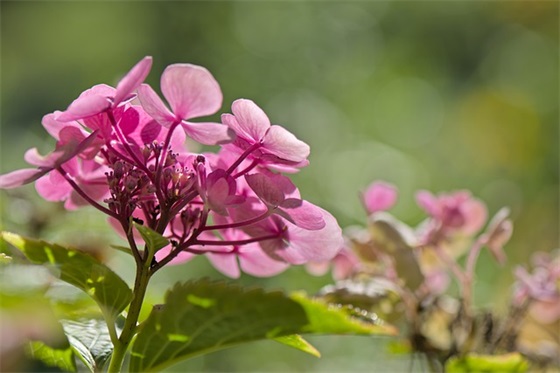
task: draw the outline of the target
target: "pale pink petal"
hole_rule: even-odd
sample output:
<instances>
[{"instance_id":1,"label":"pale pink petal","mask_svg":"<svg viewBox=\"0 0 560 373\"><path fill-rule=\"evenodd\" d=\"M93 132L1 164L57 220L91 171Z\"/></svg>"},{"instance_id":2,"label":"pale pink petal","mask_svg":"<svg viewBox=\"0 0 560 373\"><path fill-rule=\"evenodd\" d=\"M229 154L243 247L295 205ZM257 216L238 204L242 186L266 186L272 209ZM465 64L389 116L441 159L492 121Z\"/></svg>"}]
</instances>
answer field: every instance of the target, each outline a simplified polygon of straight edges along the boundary
<instances>
[{"instance_id":1,"label":"pale pink petal","mask_svg":"<svg viewBox=\"0 0 560 373\"><path fill-rule=\"evenodd\" d=\"M216 269L231 278L240 278L240 271L236 256L235 254L225 253L209 253L205 254L209 260Z\"/></svg>"},{"instance_id":2,"label":"pale pink petal","mask_svg":"<svg viewBox=\"0 0 560 373\"><path fill-rule=\"evenodd\" d=\"M262 109L253 102L253 101L245 99L237 99L232 105L233 118L226 113L221 119L236 132L240 136L247 139L251 139L257 142L263 138L271 125L269 119Z\"/></svg>"},{"instance_id":3,"label":"pale pink petal","mask_svg":"<svg viewBox=\"0 0 560 373\"><path fill-rule=\"evenodd\" d=\"M283 201L276 213L301 228L315 231L324 228L326 224L323 218L322 209L306 201L292 198Z\"/></svg>"},{"instance_id":4,"label":"pale pink petal","mask_svg":"<svg viewBox=\"0 0 560 373\"><path fill-rule=\"evenodd\" d=\"M322 229L312 231L300 228L287 222L289 226L287 234L287 238L290 246L300 253L307 261L316 261L331 260L343 248L344 242L341 229L336 220L331 214L326 211L321 209L325 225Z\"/></svg>"},{"instance_id":5,"label":"pale pink petal","mask_svg":"<svg viewBox=\"0 0 560 373\"><path fill-rule=\"evenodd\" d=\"M65 200L69 196L73 189L66 181L62 175L55 171L51 171L47 177L44 177L36 181L35 187L39 195L40 195L45 199L49 201L56 202Z\"/></svg>"},{"instance_id":6,"label":"pale pink petal","mask_svg":"<svg viewBox=\"0 0 560 373\"><path fill-rule=\"evenodd\" d=\"M42 125L51 136L59 141L59 134L62 129L69 126L78 128L79 129L83 129L78 122L61 122L54 119L63 113L59 111L54 112L46 115L42 119Z\"/></svg>"},{"instance_id":7,"label":"pale pink petal","mask_svg":"<svg viewBox=\"0 0 560 373\"><path fill-rule=\"evenodd\" d=\"M194 140L205 145L216 145L231 142L235 136L227 126L217 123L203 123L181 122L182 125L187 135Z\"/></svg>"},{"instance_id":8,"label":"pale pink petal","mask_svg":"<svg viewBox=\"0 0 560 373\"><path fill-rule=\"evenodd\" d=\"M474 198L467 201L461 206L462 210L465 215L465 224L463 227L463 231L467 234L473 234L479 231L483 226L485 224L488 217L487 209L484 203L477 199Z\"/></svg>"},{"instance_id":9,"label":"pale pink petal","mask_svg":"<svg viewBox=\"0 0 560 373\"><path fill-rule=\"evenodd\" d=\"M379 211L389 210L396 202L397 198L397 188L391 184L380 181L376 181L369 185L365 192L363 194L363 203L368 213L373 213Z\"/></svg>"},{"instance_id":10,"label":"pale pink petal","mask_svg":"<svg viewBox=\"0 0 560 373\"><path fill-rule=\"evenodd\" d=\"M319 262L311 261L307 263L306 262L305 267L306 271L312 275L317 276L322 276L326 274L329 270L331 266L331 261L323 261Z\"/></svg>"},{"instance_id":11,"label":"pale pink petal","mask_svg":"<svg viewBox=\"0 0 560 373\"><path fill-rule=\"evenodd\" d=\"M113 106L116 106L134 91L144 81L148 74L151 68L152 64L152 56L146 56L133 67L119 82L116 88L115 95L113 99Z\"/></svg>"},{"instance_id":12,"label":"pale pink petal","mask_svg":"<svg viewBox=\"0 0 560 373\"><path fill-rule=\"evenodd\" d=\"M164 96L167 100L173 112L177 118L188 119L211 115L215 113L220 109L222 102L222 92L217 82L208 70L199 66L188 64L175 64L167 67L163 73L161 79L161 89Z\"/></svg>"},{"instance_id":13,"label":"pale pink petal","mask_svg":"<svg viewBox=\"0 0 560 373\"><path fill-rule=\"evenodd\" d=\"M58 121L63 122L67 122L82 119L101 113L110 107L111 103L106 97L94 95L87 96L81 96L70 105L67 110L54 119Z\"/></svg>"},{"instance_id":14,"label":"pale pink petal","mask_svg":"<svg viewBox=\"0 0 560 373\"><path fill-rule=\"evenodd\" d=\"M21 169L6 174L0 175L0 188L5 189L9 189L18 187L32 182L38 179L47 173L49 169L44 170L38 169Z\"/></svg>"},{"instance_id":15,"label":"pale pink petal","mask_svg":"<svg viewBox=\"0 0 560 373\"><path fill-rule=\"evenodd\" d=\"M427 212L430 216L440 216L440 208L437 199L433 194L425 190L421 190L416 193L416 200L418 205Z\"/></svg>"},{"instance_id":16,"label":"pale pink petal","mask_svg":"<svg viewBox=\"0 0 560 373\"><path fill-rule=\"evenodd\" d=\"M138 87L137 91L139 100L145 112L160 124L165 127L168 127L175 122L178 121L173 113L170 112L161 99L153 89L147 84L143 84Z\"/></svg>"},{"instance_id":17,"label":"pale pink petal","mask_svg":"<svg viewBox=\"0 0 560 373\"><path fill-rule=\"evenodd\" d=\"M172 260L167 264L170 265L175 265L182 264L188 261L189 261L195 257L195 254L194 254L187 252L181 252ZM159 250L155 255L155 260L160 261L170 254L170 253L173 248L171 245L169 245ZM141 238L137 241L142 242Z\"/></svg>"},{"instance_id":18,"label":"pale pink petal","mask_svg":"<svg viewBox=\"0 0 560 373\"><path fill-rule=\"evenodd\" d=\"M310 154L310 147L302 141L297 139L294 135L282 127L275 125L270 127L265 136L264 135L263 145L266 150L282 159L294 162L300 162L305 160Z\"/></svg>"},{"instance_id":19,"label":"pale pink petal","mask_svg":"<svg viewBox=\"0 0 560 373\"><path fill-rule=\"evenodd\" d=\"M262 251L258 245L244 245L239 256L239 263L242 271L253 276L260 277L267 277L274 276L284 271L289 267L289 263L282 262L271 258Z\"/></svg>"}]
</instances>

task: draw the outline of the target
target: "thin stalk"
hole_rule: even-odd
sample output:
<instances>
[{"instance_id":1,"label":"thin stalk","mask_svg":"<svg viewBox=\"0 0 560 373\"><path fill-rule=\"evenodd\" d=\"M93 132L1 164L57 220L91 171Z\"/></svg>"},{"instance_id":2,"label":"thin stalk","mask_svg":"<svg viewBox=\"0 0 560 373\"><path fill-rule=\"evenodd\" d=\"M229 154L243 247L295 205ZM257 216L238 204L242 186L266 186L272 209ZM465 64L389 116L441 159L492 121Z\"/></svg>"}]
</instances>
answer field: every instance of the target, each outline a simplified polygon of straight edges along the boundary
<instances>
[{"instance_id":1,"label":"thin stalk","mask_svg":"<svg viewBox=\"0 0 560 373\"><path fill-rule=\"evenodd\" d=\"M149 281L151 275L149 265L137 265L137 270L134 288L133 291L133 298L130 305L125 323L121 334L116 344L115 342L113 353L108 369L108 373L117 373L121 371L122 365L127 351L131 341L136 333L138 320Z\"/></svg>"}]
</instances>

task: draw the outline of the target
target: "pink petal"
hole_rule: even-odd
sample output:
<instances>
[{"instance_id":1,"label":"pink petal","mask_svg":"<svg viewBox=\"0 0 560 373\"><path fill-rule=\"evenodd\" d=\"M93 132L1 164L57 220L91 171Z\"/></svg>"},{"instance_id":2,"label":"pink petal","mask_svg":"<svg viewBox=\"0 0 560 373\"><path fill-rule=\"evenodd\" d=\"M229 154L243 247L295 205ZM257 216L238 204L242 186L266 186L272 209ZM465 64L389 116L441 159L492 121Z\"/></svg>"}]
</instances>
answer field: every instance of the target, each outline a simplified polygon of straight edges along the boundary
<instances>
[{"instance_id":1,"label":"pink petal","mask_svg":"<svg viewBox=\"0 0 560 373\"><path fill-rule=\"evenodd\" d=\"M245 175L245 179L250 187L260 199L264 201L267 204L275 207L280 205L284 201L285 197L283 191L279 188L275 182L275 180L263 174L257 173L258 174Z\"/></svg>"},{"instance_id":2,"label":"pink petal","mask_svg":"<svg viewBox=\"0 0 560 373\"><path fill-rule=\"evenodd\" d=\"M318 207L306 201L297 199L287 199L281 204L281 208L277 210L277 214L281 216L301 228L309 230L318 230L324 228L326 224L323 218L322 210Z\"/></svg>"},{"instance_id":3,"label":"pink petal","mask_svg":"<svg viewBox=\"0 0 560 373\"><path fill-rule=\"evenodd\" d=\"M152 64L152 56L147 56L140 61L120 80L116 88L115 95L113 99L113 106L117 106L120 102L132 93L144 81L148 74L151 68Z\"/></svg>"},{"instance_id":4,"label":"pink petal","mask_svg":"<svg viewBox=\"0 0 560 373\"><path fill-rule=\"evenodd\" d=\"M274 276L286 270L289 266L289 264L284 262L272 259L262 251L258 245L244 245L239 256L239 263L242 271L253 276L260 277L267 277Z\"/></svg>"},{"instance_id":5,"label":"pink petal","mask_svg":"<svg viewBox=\"0 0 560 373\"><path fill-rule=\"evenodd\" d=\"M209 253L205 254L209 260L216 269L231 278L240 278L240 271L236 256L235 254L227 253Z\"/></svg>"},{"instance_id":6,"label":"pink petal","mask_svg":"<svg viewBox=\"0 0 560 373\"><path fill-rule=\"evenodd\" d=\"M71 194L72 188L66 181L60 173L55 171L51 171L48 176L40 179L35 183L35 187L39 195L45 199L49 201L58 202L66 199Z\"/></svg>"},{"instance_id":7,"label":"pink petal","mask_svg":"<svg viewBox=\"0 0 560 373\"><path fill-rule=\"evenodd\" d=\"M461 206L462 210L465 215L465 224L463 227L463 231L467 234L473 234L479 231L486 222L488 216L487 209L484 203L477 199L474 198L467 201Z\"/></svg>"},{"instance_id":8,"label":"pink petal","mask_svg":"<svg viewBox=\"0 0 560 373\"><path fill-rule=\"evenodd\" d=\"M294 162L300 162L305 160L310 154L310 147L305 143L299 140L291 133L282 127L275 125L269 129L264 138L263 145L267 151L279 157L279 158Z\"/></svg>"},{"instance_id":9,"label":"pink petal","mask_svg":"<svg viewBox=\"0 0 560 373\"><path fill-rule=\"evenodd\" d=\"M161 99L154 90L150 86L146 84L141 84L137 90L138 94L138 98L143 108L146 112L149 115L160 124L165 127L169 127L178 120L174 116L165 105Z\"/></svg>"},{"instance_id":10,"label":"pink petal","mask_svg":"<svg viewBox=\"0 0 560 373\"><path fill-rule=\"evenodd\" d=\"M18 187L32 182L38 179L47 173L50 170L32 169L21 169L6 174L0 175L0 188L5 189L9 189Z\"/></svg>"},{"instance_id":11,"label":"pink petal","mask_svg":"<svg viewBox=\"0 0 560 373\"><path fill-rule=\"evenodd\" d=\"M63 122L67 122L86 118L100 113L108 109L111 105L110 101L106 97L95 95L89 95L87 96L81 96L70 105L67 110L54 119L58 121Z\"/></svg>"},{"instance_id":12,"label":"pink petal","mask_svg":"<svg viewBox=\"0 0 560 373\"><path fill-rule=\"evenodd\" d=\"M389 210L395 203L397 198L397 189L391 184L379 181L371 183L366 190L363 195L363 201L366 209L369 214L379 211Z\"/></svg>"},{"instance_id":13,"label":"pink petal","mask_svg":"<svg viewBox=\"0 0 560 373\"><path fill-rule=\"evenodd\" d=\"M134 131L139 124L140 116L137 110L133 108L128 108L123 114L118 124L119 128L122 130L123 134L127 135Z\"/></svg>"},{"instance_id":14,"label":"pink petal","mask_svg":"<svg viewBox=\"0 0 560 373\"><path fill-rule=\"evenodd\" d=\"M214 114L220 109L222 102L222 92L217 82L209 71L202 67L189 64L175 64L167 67L163 73L161 79L161 89L164 96L170 105L173 112L177 118L185 119L185 120Z\"/></svg>"},{"instance_id":15,"label":"pink petal","mask_svg":"<svg viewBox=\"0 0 560 373\"><path fill-rule=\"evenodd\" d=\"M431 216L435 217L440 215L440 207L437 199L433 194L428 191L421 190L416 193L416 200L418 205L427 212Z\"/></svg>"},{"instance_id":16,"label":"pink petal","mask_svg":"<svg viewBox=\"0 0 560 373\"><path fill-rule=\"evenodd\" d=\"M263 138L271 125L269 119L262 109L253 102L253 101L245 99L237 99L232 105L232 111L235 117L225 114L221 119L237 133L240 136L247 139L251 139L257 142Z\"/></svg>"},{"instance_id":17,"label":"pink petal","mask_svg":"<svg viewBox=\"0 0 560 373\"><path fill-rule=\"evenodd\" d=\"M231 142L234 136L235 136L227 126L217 123L202 123L182 122L181 124L189 137L198 142L205 145L216 145Z\"/></svg>"},{"instance_id":18,"label":"pink petal","mask_svg":"<svg viewBox=\"0 0 560 373\"><path fill-rule=\"evenodd\" d=\"M341 229L336 220L331 214L326 211L319 208L323 214L323 218L325 222L325 226L319 230L307 230L291 224L287 223L289 225L287 238L291 247L298 251L307 261L318 261L331 260L343 248L344 242Z\"/></svg>"}]
</instances>

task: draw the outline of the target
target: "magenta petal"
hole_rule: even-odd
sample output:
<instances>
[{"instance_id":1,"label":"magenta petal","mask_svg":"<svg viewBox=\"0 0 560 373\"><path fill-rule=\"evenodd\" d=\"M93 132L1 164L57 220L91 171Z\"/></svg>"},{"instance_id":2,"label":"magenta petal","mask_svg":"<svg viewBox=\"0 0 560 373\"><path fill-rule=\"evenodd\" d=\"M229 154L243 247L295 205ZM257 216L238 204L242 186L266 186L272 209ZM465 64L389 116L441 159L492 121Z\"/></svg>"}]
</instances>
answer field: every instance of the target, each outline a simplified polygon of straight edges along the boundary
<instances>
[{"instance_id":1,"label":"magenta petal","mask_svg":"<svg viewBox=\"0 0 560 373\"><path fill-rule=\"evenodd\" d=\"M172 123L176 122L176 118L169 110L165 105L161 99L154 90L148 84L143 84L138 87L138 98L143 108L146 112L149 115L160 124L165 127L170 127Z\"/></svg>"},{"instance_id":2,"label":"magenta petal","mask_svg":"<svg viewBox=\"0 0 560 373\"><path fill-rule=\"evenodd\" d=\"M235 136L227 126L217 123L203 123L181 122L182 125L187 135L199 143L206 145L216 145L231 142Z\"/></svg>"},{"instance_id":3,"label":"magenta petal","mask_svg":"<svg viewBox=\"0 0 560 373\"><path fill-rule=\"evenodd\" d=\"M389 210L395 203L397 198L397 189L392 185L388 183L378 181L370 184L366 190L363 195L363 201L366 209L369 214L379 211Z\"/></svg>"},{"instance_id":4,"label":"magenta petal","mask_svg":"<svg viewBox=\"0 0 560 373\"><path fill-rule=\"evenodd\" d=\"M219 110L222 104L222 93L219 85L210 72L204 68L199 66L188 64L175 64L167 67L163 73L161 79L161 89L164 96L170 105L175 116L185 120L214 114Z\"/></svg>"},{"instance_id":5,"label":"magenta petal","mask_svg":"<svg viewBox=\"0 0 560 373\"><path fill-rule=\"evenodd\" d=\"M46 174L50 170L32 169L21 169L6 174L0 175L0 188L5 189L9 189L18 187L27 184L36 180Z\"/></svg>"},{"instance_id":6,"label":"magenta petal","mask_svg":"<svg viewBox=\"0 0 560 373\"><path fill-rule=\"evenodd\" d=\"M67 110L57 117L55 119L62 122L67 122L82 119L101 113L110 107L111 103L106 97L95 95L84 95L75 100L68 108Z\"/></svg>"},{"instance_id":7,"label":"magenta petal","mask_svg":"<svg viewBox=\"0 0 560 373\"><path fill-rule=\"evenodd\" d=\"M133 108L128 108L123 114L117 126L122 130L123 134L127 135L133 132L139 124L140 116L137 110Z\"/></svg>"},{"instance_id":8,"label":"magenta petal","mask_svg":"<svg viewBox=\"0 0 560 373\"><path fill-rule=\"evenodd\" d=\"M130 95L133 91L137 89L139 85L143 83L151 68L152 64L152 57L150 56L145 57L132 68L118 83L113 101L113 106L116 106L122 101Z\"/></svg>"},{"instance_id":9,"label":"magenta petal","mask_svg":"<svg viewBox=\"0 0 560 373\"><path fill-rule=\"evenodd\" d=\"M258 142L264 137L271 125L269 119L262 109L253 102L253 101L245 99L238 99L232 103L232 111L234 115L234 118L228 117L227 114L222 117L222 120L236 132L240 136L247 139L252 139Z\"/></svg>"},{"instance_id":10,"label":"magenta petal","mask_svg":"<svg viewBox=\"0 0 560 373\"><path fill-rule=\"evenodd\" d=\"M288 160L294 162L300 162L306 159L310 153L310 147L302 141L297 139L294 135L282 127L275 125L269 129L264 138L263 145L266 150L282 159Z\"/></svg>"}]
</instances>

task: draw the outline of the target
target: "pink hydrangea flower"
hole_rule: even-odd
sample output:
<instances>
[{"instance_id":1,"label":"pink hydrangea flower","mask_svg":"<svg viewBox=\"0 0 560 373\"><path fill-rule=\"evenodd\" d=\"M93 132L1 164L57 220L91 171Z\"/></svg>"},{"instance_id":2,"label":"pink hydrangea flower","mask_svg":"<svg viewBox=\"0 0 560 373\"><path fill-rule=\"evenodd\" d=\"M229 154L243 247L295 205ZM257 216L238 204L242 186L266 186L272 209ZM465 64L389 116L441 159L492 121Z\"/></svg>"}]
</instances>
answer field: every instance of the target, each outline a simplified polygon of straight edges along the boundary
<instances>
[{"instance_id":1,"label":"pink hydrangea flower","mask_svg":"<svg viewBox=\"0 0 560 373\"><path fill-rule=\"evenodd\" d=\"M296 186L285 176L270 169L292 171L306 164L310 147L279 126L272 126L263 112L250 100L238 100L233 105L234 115L223 116L225 123L192 123L190 119L215 114L222 104L222 95L219 85L205 68L188 64L174 64L165 69L161 78L161 88L170 110L149 85L142 84L152 65L151 57L146 57L134 66L114 88L104 84L98 84L83 92L64 112L56 111L43 117L42 125L57 142L55 151L42 158L34 148L26 153L26 160L38 168L21 170L0 176L0 188L10 188L34 181L40 195L49 201L64 201L67 209L74 209L89 204L109 216L110 223L127 241L137 263L146 264L155 272L167 264L184 262L198 255L206 255L218 270L232 277L239 277L241 271L257 276L270 276L285 270L289 265L332 259L342 246L341 230L333 215L302 199ZM148 227L169 241L154 254L141 245L146 245L138 231L138 224ZM222 149L217 153L195 154L184 145L187 136L203 144L219 144ZM229 146L224 142L233 141L235 131L240 137L237 142ZM136 89L141 106L132 102Z\"/></svg>"},{"instance_id":2,"label":"pink hydrangea flower","mask_svg":"<svg viewBox=\"0 0 560 373\"><path fill-rule=\"evenodd\" d=\"M231 141L232 134L225 125L214 123L199 123L189 122L190 119L211 115L218 111L222 103L222 93L218 84L209 71L202 67L189 64L175 64L167 67L161 76L161 89L171 108L171 112L151 87L145 83L138 88L138 97L145 111L160 124L165 127L169 127L175 124L181 124L188 136L203 144L214 145Z\"/></svg>"},{"instance_id":3,"label":"pink hydrangea flower","mask_svg":"<svg viewBox=\"0 0 560 373\"><path fill-rule=\"evenodd\" d=\"M268 117L261 108L256 105L253 101L245 99L238 99L232 105L232 110L233 114L222 114L222 122L231 128L235 132L236 136L232 146L242 152L250 152L249 159L257 160L273 168L283 170L283 167L287 166L288 170L304 166L308 163L307 158L310 152L309 146L297 138L291 133L282 127L277 125L271 125L270 121Z\"/></svg>"}]
</instances>

